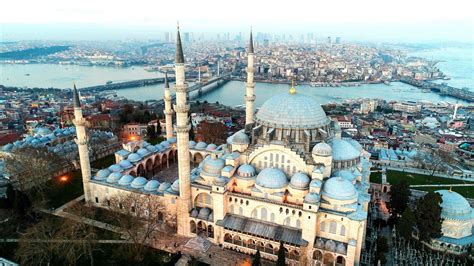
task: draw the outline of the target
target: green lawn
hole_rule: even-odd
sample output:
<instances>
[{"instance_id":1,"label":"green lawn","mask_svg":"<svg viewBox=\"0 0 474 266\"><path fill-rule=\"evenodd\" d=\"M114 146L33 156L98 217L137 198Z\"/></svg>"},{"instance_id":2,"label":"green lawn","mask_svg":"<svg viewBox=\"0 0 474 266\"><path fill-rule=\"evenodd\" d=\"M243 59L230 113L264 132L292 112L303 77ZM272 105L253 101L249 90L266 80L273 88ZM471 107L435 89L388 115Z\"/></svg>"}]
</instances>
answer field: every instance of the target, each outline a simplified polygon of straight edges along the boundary
<instances>
[{"instance_id":1,"label":"green lawn","mask_svg":"<svg viewBox=\"0 0 474 266\"><path fill-rule=\"evenodd\" d=\"M63 176L53 178L47 182L46 195L48 202L48 207L53 208L59 207L75 198L76 198L83 194L83 190L82 177L80 170L76 170L67 174ZM61 178L63 177L67 178L64 180Z\"/></svg>"},{"instance_id":2,"label":"green lawn","mask_svg":"<svg viewBox=\"0 0 474 266\"><path fill-rule=\"evenodd\" d=\"M375 183L380 184L382 181L381 177L381 173L379 172L371 172L370 177L370 181L371 183Z\"/></svg>"},{"instance_id":3,"label":"green lawn","mask_svg":"<svg viewBox=\"0 0 474 266\"><path fill-rule=\"evenodd\" d=\"M451 187L452 191L454 191L458 193L467 198L474 198L474 186L470 186L472 187ZM446 187L417 187L412 189L414 189L424 191L431 191L444 190L448 190L451 188L448 186Z\"/></svg>"},{"instance_id":4,"label":"green lawn","mask_svg":"<svg viewBox=\"0 0 474 266\"><path fill-rule=\"evenodd\" d=\"M402 180L407 180L409 185L427 185L434 184L432 185L443 184L474 184L474 182L465 181L463 180L443 178L441 177L427 175L417 174L399 171L389 170L387 172L387 179L388 183L393 184L391 185L397 184Z\"/></svg>"}]
</instances>

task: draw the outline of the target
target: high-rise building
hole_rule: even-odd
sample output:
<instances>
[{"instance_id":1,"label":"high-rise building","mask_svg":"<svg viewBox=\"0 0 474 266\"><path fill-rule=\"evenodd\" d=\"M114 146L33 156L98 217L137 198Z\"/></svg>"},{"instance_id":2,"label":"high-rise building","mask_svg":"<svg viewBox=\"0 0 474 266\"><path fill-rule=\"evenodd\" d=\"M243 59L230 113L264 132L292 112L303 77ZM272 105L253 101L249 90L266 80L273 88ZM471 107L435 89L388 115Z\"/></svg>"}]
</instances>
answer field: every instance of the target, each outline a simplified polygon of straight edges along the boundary
<instances>
[{"instance_id":1,"label":"high-rise building","mask_svg":"<svg viewBox=\"0 0 474 266\"><path fill-rule=\"evenodd\" d=\"M167 43L171 42L171 33L169 32L165 32L164 35L164 41Z\"/></svg>"},{"instance_id":2,"label":"high-rise building","mask_svg":"<svg viewBox=\"0 0 474 266\"><path fill-rule=\"evenodd\" d=\"M331 42L331 38L329 35L327 38L327 43L330 44L331 44L332 40Z\"/></svg>"},{"instance_id":3,"label":"high-rise building","mask_svg":"<svg viewBox=\"0 0 474 266\"><path fill-rule=\"evenodd\" d=\"M341 37L336 37L335 42L336 44L340 44L341 42Z\"/></svg>"},{"instance_id":4,"label":"high-rise building","mask_svg":"<svg viewBox=\"0 0 474 266\"><path fill-rule=\"evenodd\" d=\"M190 41L190 33L189 32L185 32L184 35L184 39L183 37L184 41L185 42L189 43Z\"/></svg>"}]
</instances>

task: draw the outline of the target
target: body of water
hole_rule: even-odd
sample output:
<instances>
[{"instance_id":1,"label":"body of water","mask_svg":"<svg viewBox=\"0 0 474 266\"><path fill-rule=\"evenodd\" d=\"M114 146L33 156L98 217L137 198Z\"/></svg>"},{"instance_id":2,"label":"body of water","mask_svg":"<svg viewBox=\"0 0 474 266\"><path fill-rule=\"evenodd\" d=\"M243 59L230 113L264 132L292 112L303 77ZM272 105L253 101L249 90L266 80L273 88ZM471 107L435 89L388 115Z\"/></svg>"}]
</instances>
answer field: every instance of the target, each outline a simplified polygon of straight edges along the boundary
<instances>
[{"instance_id":1,"label":"body of water","mask_svg":"<svg viewBox=\"0 0 474 266\"><path fill-rule=\"evenodd\" d=\"M104 84L108 81L119 82L140 79L162 77L161 73L144 71L143 67L114 68L110 67L97 67L70 65L42 64L0 64L0 84L9 86L71 88L72 82L76 82L78 88ZM312 87L304 85L298 86L297 91L317 98L322 104L330 102L340 102L346 99L365 98L378 98L386 100L402 100L439 102L443 101L465 103L465 102L433 93L424 93L415 87L397 82L388 85L380 84L363 85L356 87ZM453 86L473 88L474 76L473 53L472 49L464 48L449 47L445 48L419 51L410 55L445 61L439 63L438 67L451 78L447 83ZM219 102L228 105L237 105L244 104L245 82L231 81L218 89L203 95L197 100L213 102ZM130 99L143 101L163 98L163 83L157 85L119 90L116 94ZM288 91L288 85L280 84L258 83L255 89L256 97L256 106L260 106L265 100L274 95Z\"/></svg>"}]
</instances>

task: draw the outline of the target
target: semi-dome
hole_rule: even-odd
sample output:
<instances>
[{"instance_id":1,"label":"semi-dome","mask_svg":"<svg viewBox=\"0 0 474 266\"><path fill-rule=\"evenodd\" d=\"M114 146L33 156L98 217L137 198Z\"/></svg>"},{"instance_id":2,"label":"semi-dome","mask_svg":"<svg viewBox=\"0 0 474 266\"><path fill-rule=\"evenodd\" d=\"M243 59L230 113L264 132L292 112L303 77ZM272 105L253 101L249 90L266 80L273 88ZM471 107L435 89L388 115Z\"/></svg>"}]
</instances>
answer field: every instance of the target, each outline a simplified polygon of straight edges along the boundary
<instances>
[{"instance_id":1,"label":"semi-dome","mask_svg":"<svg viewBox=\"0 0 474 266\"><path fill-rule=\"evenodd\" d=\"M441 194L442 200L440 205L442 209L441 215L443 218L461 220L467 219L474 218L474 213L468 201L462 196L456 192L448 190L438 190L437 193Z\"/></svg>"},{"instance_id":2,"label":"semi-dome","mask_svg":"<svg viewBox=\"0 0 474 266\"><path fill-rule=\"evenodd\" d=\"M201 141L202 142L198 142L195 147L197 149L201 150L206 149L207 145L206 143Z\"/></svg>"},{"instance_id":3,"label":"semi-dome","mask_svg":"<svg viewBox=\"0 0 474 266\"><path fill-rule=\"evenodd\" d=\"M102 169L98 171L96 175L96 180L104 180L110 175L110 171L106 169Z\"/></svg>"},{"instance_id":4,"label":"semi-dome","mask_svg":"<svg viewBox=\"0 0 474 266\"><path fill-rule=\"evenodd\" d=\"M242 145L246 145L250 143L250 139L249 138L244 132L240 131L236 133L235 133L232 138L232 144Z\"/></svg>"},{"instance_id":5,"label":"semi-dome","mask_svg":"<svg viewBox=\"0 0 474 266\"><path fill-rule=\"evenodd\" d=\"M150 154L150 151L145 148L140 148L137 152L137 154L141 156L142 157L144 157Z\"/></svg>"},{"instance_id":6,"label":"semi-dome","mask_svg":"<svg viewBox=\"0 0 474 266\"><path fill-rule=\"evenodd\" d=\"M351 182L354 182L356 178L356 177L353 172L352 172L349 170L340 170L342 171L338 171L333 175L341 177Z\"/></svg>"},{"instance_id":7,"label":"semi-dome","mask_svg":"<svg viewBox=\"0 0 474 266\"><path fill-rule=\"evenodd\" d=\"M108 170L111 172L121 172L122 170L121 166L117 164L114 164L110 166L109 165Z\"/></svg>"},{"instance_id":8,"label":"semi-dome","mask_svg":"<svg viewBox=\"0 0 474 266\"><path fill-rule=\"evenodd\" d=\"M312 97L303 94L295 93L286 93L284 94L276 95L272 97L263 104L257 113L255 119L257 123L276 128L312 129L321 127L329 124L330 122L320 104Z\"/></svg>"},{"instance_id":9,"label":"semi-dome","mask_svg":"<svg viewBox=\"0 0 474 266\"><path fill-rule=\"evenodd\" d=\"M322 195L332 199L341 200L347 200L356 199L358 195L356 190L354 186L350 181L345 179L341 177L332 177L325 181L322 192Z\"/></svg>"},{"instance_id":10,"label":"semi-dome","mask_svg":"<svg viewBox=\"0 0 474 266\"><path fill-rule=\"evenodd\" d=\"M133 176L129 175L126 175L122 176L118 182L118 184L123 186L127 186L131 184L134 178Z\"/></svg>"},{"instance_id":11,"label":"semi-dome","mask_svg":"<svg viewBox=\"0 0 474 266\"><path fill-rule=\"evenodd\" d=\"M225 165L225 161L223 159L219 158L217 158L207 157L204 161L202 168L203 173L209 175L218 176L221 174L221 170L223 169Z\"/></svg>"},{"instance_id":12,"label":"semi-dome","mask_svg":"<svg viewBox=\"0 0 474 266\"><path fill-rule=\"evenodd\" d=\"M256 179L256 184L264 188L275 189L277 189L285 187L288 185L288 180L284 172L279 169L275 168L264 168L258 175Z\"/></svg>"},{"instance_id":13,"label":"semi-dome","mask_svg":"<svg viewBox=\"0 0 474 266\"><path fill-rule=\"evenodd\" d=\"M316 193L309 193L305 196L304 200L306 203L315 204L319 202L320 198L320 196Z\"/></svg>"},{"instance_id":14,"label":"semi-dome","mask_svg":"<svg viewBox=\"0 0 474 266\"><path fill-rule=\"evenodd\" d=\"M119 166L123 169L128 169L133 167L133 166L129 160L122 160L119 162Z\"/></svg>"},{"instance_id":15,"label":"semi-dome","mask_svg":"<svg viewBox=\"0 0 474 266\"><path fill-rule=\"evenodd\" d=\"M248 164L244 164L238 167L237 172L238 177L247 178L253 177L256 175L256 171L254 167L252 165Z\"/></svg>"},{"instance_id":16,"label":"semi-dome","mask_svg":"<svg viewBox=\"0 0 474 266\"><path fill-rule=\"evenodd\" d=\"M147 182L144 188L144 190L149 191L156 191L158 188L160 184L157 180L151 180Z\"/></svg>"},{"instance_id":17,"label":"semi-dome","mask_svg":"<svg viewBox=\"0 0 474 266\"><path fill-rule=\"evenodd\" d=\"M131 186L134 188L142 188L146 185L147 181L148 180L143 177L137 177L132 181Z\"/></svg>"},{"instance_id":18,"label":"semi-dome","mask_svg":"<svg viewBox=\"0 0 474 266\"><path fill-rule=\"evenodd\" d=\"M131 153L127 158L130 162L134 163L140 161L142 158L139 154L135 153Z\"/></svg>"},{"instance_id":19,"label":"semi-dome","mask_svg":"<svg viewBox=\"0 0 474 266\"><path fill-rule=\"evenodd\" d=\"M332 154L332 149L330 145L324 142L320 142L313 147L312 152L314 154L318 156L331 156Z\"/></svg>"},{"instance_id":20,"label":"semi-dome","mask_svg":"<svg viewBox=\"0 0 474 266\"><path fill-rule=\"evenodd\" d=\"M106 182L109 183L116 183L121 179L122 175L120 172L114 172L110 174L107 178Z\"/></svg>"},{"instance_id":21,"label":"semi-dome","mask_svg":"<svg viewBox=\"0 0 474 266\"><path fill-rule=\"evenodd\" d=\"M304 190L308 188L310 182L310 178L305 174L300 172L296 173L291 177L290 183L290 187L291 187L295 189Z\"/></svg>"},{"instance_id":22,"label":"semi-dome","mask_svg":"<svg viewBox=\"0 0 474 266\"><path fill-rule=\"evenodd\" d=\"M357 158L360 156L360 152L352 145L348 142L346 140L338 139L333 139L332 144L332 150L333 160L338 161L343 161L352 160Z\"/></svg>"}]
</instances>

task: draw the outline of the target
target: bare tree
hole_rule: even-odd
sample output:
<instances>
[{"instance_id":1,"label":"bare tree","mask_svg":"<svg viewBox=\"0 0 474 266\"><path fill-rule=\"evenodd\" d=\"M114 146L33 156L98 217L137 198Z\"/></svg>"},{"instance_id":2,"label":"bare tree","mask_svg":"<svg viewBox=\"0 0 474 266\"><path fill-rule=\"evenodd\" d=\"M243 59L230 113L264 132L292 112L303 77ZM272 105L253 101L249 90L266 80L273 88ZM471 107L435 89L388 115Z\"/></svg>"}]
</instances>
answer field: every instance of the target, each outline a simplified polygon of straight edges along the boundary
<instances>
[{"instance_id":1,"label":"bare tree","mask_svg":"<svg viewBox=\"0 0 474 266\"><path fill-rule=\"evenodd\" d=\"M139 261L143 260L147 245L152 245L156 235L163 234L167 231L175 230L176 226L176 218L173 216L166 216L166 206L158 199L150 195L146 195L135 193L123 193L110 199L110 204L112 212L112 218L115 224L121 228L127 239L131 241L131 245L123 245L127 250L129 257L135 261Z\"/></svg>"},{"instance_id":2,"label":"bare tree","mask_svg":"<svg viewBox=\"0 0 474 266\"><path fill-rule=\"evenodd\" d=\"M208 143L223 144L226 140L226 136L227 130L226 126L222 123L218 122L214 122L202 121L198 126L197 134L199 139Z\"/></svg>"},{"instance_id":3,"label":"bare tree","mask_svg":"<svg viewBox=\"0 0 474 266\"><path fill-rule=\"evenodd\" d=\"M43 196L47 181L52 178L57 171L67 166L68 162L62 157L47 151L47 149L43 147L39 148L34 148L29 147L16 150L5 158L5 168L15 189L27 193L30 197L32 193Z\"/></svg>"}]
</instances>

